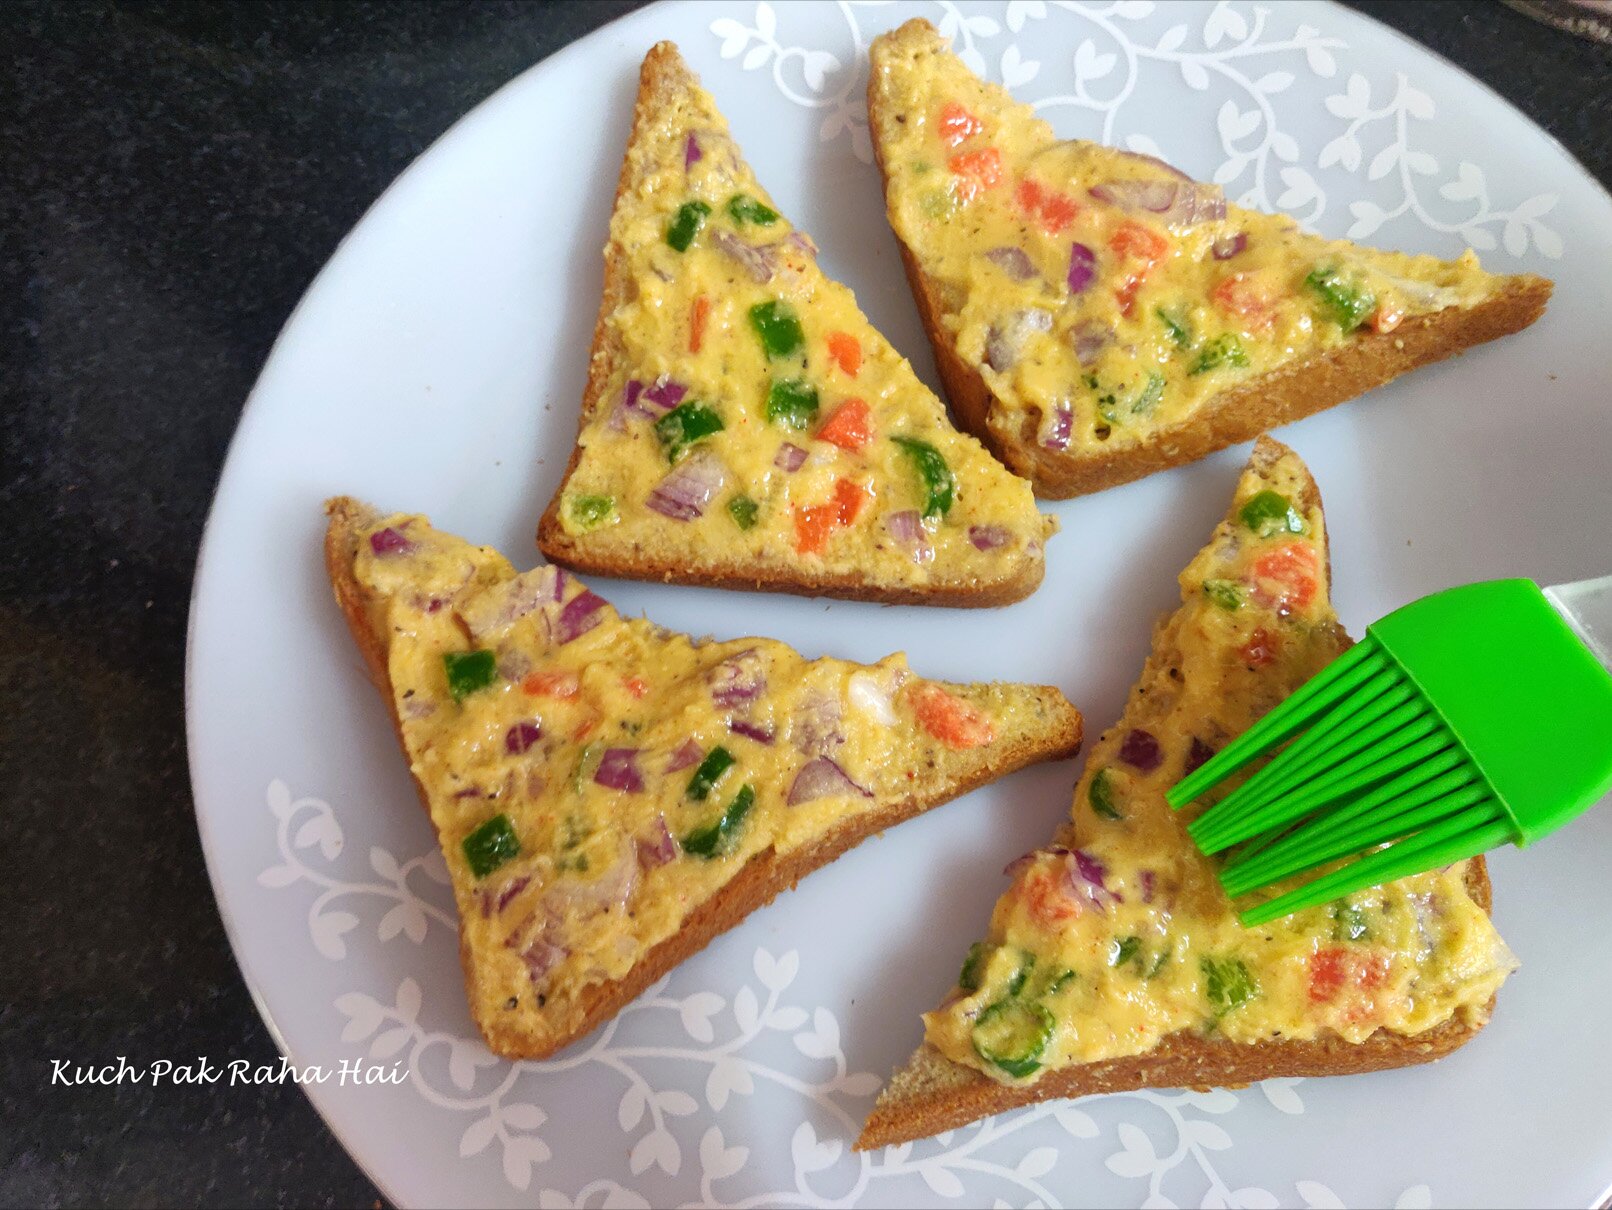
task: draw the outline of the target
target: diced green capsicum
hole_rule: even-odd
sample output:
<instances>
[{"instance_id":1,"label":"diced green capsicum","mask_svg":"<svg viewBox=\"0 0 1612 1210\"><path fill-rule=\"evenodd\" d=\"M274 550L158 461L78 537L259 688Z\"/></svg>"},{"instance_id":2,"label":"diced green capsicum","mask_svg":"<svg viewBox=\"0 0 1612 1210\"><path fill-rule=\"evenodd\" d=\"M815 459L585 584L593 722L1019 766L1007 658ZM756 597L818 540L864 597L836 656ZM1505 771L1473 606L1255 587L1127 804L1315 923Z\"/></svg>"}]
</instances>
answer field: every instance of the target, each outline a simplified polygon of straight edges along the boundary
<instances>
[{"instance_id":1,"label":"diced green capsicum","mask_svg":"<svg viewBox=\"0 0 1612 1210\"><path fill-rule=\"evenodd\" d=\"M730 516L740 530L749 530L755 525L760 505L753 499L743 494L734 497L728 502L727 509Z\"/></svg>"},{"instance_id":2,"label":"diced green capsicum","mask_svg":"<svg viewBox=\"0 0 1612 1210\"><path fill-rule=\"evenodd\" d=\"M1204 956L1200 961L1200 967L1205 977L1205 991L1215 1019L1218 1020L1230 1012L1244 1005L1258 993L1258 985L1241 959Z\"/></svg>"},{"instance_id":3,"label":"diced green capsicum","mask_svg":"<svg viewBox=\"0 0 1612 1210\"><path fill-rule=\"evenodd\" d=\"M711 212L707 203L695 200L682 204L667 229L665 238L668 245L678 252L685 252Z\"/></svg>"},{"instance_id":4,"label":"diced green capsicum","mask_svg":"<svg viewBox=\"0 0 1612 1210\"><path fill-rule=\"evenodd\" d=\"M1305 532L1305 521L1286 496L1266 488L1249 499L1239 511L1239 518L1248 529L1263 537L1267 537L1282 533L1301 534Z\"/></svg>"},{"instance_id":5,"label":"diced green capsicum","mask_svg":"<svg viewBox=\"0 0 1612 1210\"><path fill-rule=\"evenodd\" d=\"M476 878L484 877L518 855L520 851L518 839L507 814L500 814L481 824L464 838L461 847L471 871Z\"/></svg>"},{"instance_id":6,"label":"diced green capsicum","mask_svg":"<svg viewBox=\"0 0 1612 1210\"><path fill-rule=\"evenodd\" d=\"M1332 913L1334 924L1334 939L1341 941L1359 941L1369 939L1370 931L1364 910L1347 900L1333 906Z\"/></svg>"},{"instance_id":7,"label":"diced green capsicum","mask_svg":"<svg viewBox=\"0 0 1612 1210\"><path fill-rule=\"evenodd\" d=\"M742 226L748 223L766 226L776 222L779 216L776 212L758 200L746 194L736 194L728 202L726 207L729 214L738 225Z\"/></svg>"},{"instance_id":8,"label":"diced green capsicum","mask_svg":"<svg viewBox=\"0 0 1612 1210\"><path fill-rule=\"evenodd\" d=\"M683 851L692 855L709 859L723 854L730 848L739 827L754 803L755 793L751 784L744 784L716 822L685 835L681 843Z\"/></svg>"},{"instance_id":9,"label":"diced green capsicum","mask_svg":"<svg viewBox=\"0 0 1612 1210\"><path fill-rule=\"evenodd\" d=\"M768 359L788 357L800 350L804 344L804 335L798 319L793 311L787 304L777 300L771 300L750 307L749 320L760 341Z\"/></svg>"},{"instance_id":10,"label":"diced green capsicum","mask_svg":"<svg viewBox=\"0 0 1612 1210\"><path fill-rule=\"evenodd\" d=\"M1018 951L1017 965L1009 977L1006 985L1008 994L1017 995L1023 990L1031 975L1036 965L1036 955L1025 951Z\"/></svg>"},{"instance_id":11,"label":"diced green capsicum","mask_svg":"<svg viewBox=\"0 0 1612 1210\"><path fill-rule=\"evenodd\" d=\"M574 523L584 530L596 528L612 517L615 511L615 502L613 497L608 495L574 495L569 498L568 506L570 515Z\"/></svg>"},{"instance_id":12,"label":"diced green capsicum","mask_svg":"<svg viewBox=\"0 0 1612 1210\"><path fill-rule=\"evenodd\" d=\"M1234 334L1224 334L1205 344L1200 350L1189 371L1190 376L1204 373L1224 366L1247 367L1249 363L1248 357L1239 337Z\"/></svg>"},{"instance_id":13,"label":"diced green capsicum","mask_svg":"<svg viewBox=\"0 0 1612 1210\"><path fill-rule=\"evenodd\" d=\"M976 1054L1016 1079L1029 1076L1041 1066L1041 1058L1056 1026L1053 1014L1040 1003L1007 997L991 1005L981 1012L972 1029L972 1039Z\"/></svg>"},{"instance_id":14,"label":"diced green capsicum","mask_svg":"<svg viewBox=\"0 0 1612 1210\"><path fill-rule=\"evenodd\" d=\"M496 657L491 650L478 650L467 652L450 652L442 655L449 691L455 702L460 703L470 694L493 684L497 679Z\"/></svg>"},{"instance_id":15,"label":"diced green capsicum","mask_svg":"<svg viewBox=\"0 0 1612 1210\"><path fill-rule=\"evenodd\" d=\"M1110 770L1104 767L1096 772L1088 786L1088 800L1095 814L1102 818L1118 821L1124 817L1118 809L1114 799L1114 789Z\"/></svg>"},{"instance_id":16,"label":"diced green capsicum","mask_svg":"<svg viewBox=\"0 0 1612 1210\"><path fill-rule=\"evenodd\" d=\"M1165 327L1173 343L1180 349L1189 349L1193 342L1192 332L1184 318L1180 318L1163 308L1158 308L1155 313Z\"/></svg>"},{"instance_id":17,"label":"diced green capsicum","mask_svg":"<svg viewBox=\"0 0 1612 1210\"><path fill-rule=\"evenodd\" d=\"M1305 279L1305 284L1318 294L1328 311L1345 332L1351 332L1367 320L1376 309L1377 301L1371 290L1347 282L1336 267L1315 269Z\"/></svg>"},{"instance_id":18,"label":"diced green capsicum","mask_svg":"<svg viewBox=\"0 0 1612 1210\"><path fill-rule=\"evenodd\" d=\"M985 963L992 949L986 942L976 942L970 946L958 977L958 985L962 990L970 992L977 990L980 986Z\"/></svg>"},{"instance_id":19,"label":"diced green capsicum","mask_svg":"<svg viewBox=\"0 0 1612 1210\"><path fill-rule=\"evenodd\" d=\"M1131 407L1132 415L1148 415L1162 399L1165 386L1165 378L1159 372L1150 372L1148 378Z\"/></svg>"},{"instance_id":20,"label":"diced green capsicum","mask_svg":"<svg viewBox=\"0 0 1612 1210\"><path fill-rule=\"evenodd\" d=\"M1046 999L1057 995L1076 980L1077 976L1076 972L1066 967L1053 973L1047 981L1045 988L1041 993L1041 998Z\"/></svg>"},{"instance_id":21,"label":"diced green capsicum","mask_svg":"<svg viewBox=\"0 0 1612 1210\"><path fill-rule=\"evenodd\" d=\"M770 384L766 404L766 415L769 422L784 425L799 430L807 429L813 422L819 407L818 391L803 379L775 380Z\"/></svg>"},{"instance_id":22,"label":"diced green capsicum","mask_svg":"<svg viewBox=\"0 0 1612 1210\"><path fill-rule=\"evenodd\" d=\"M724 429L723 419L715 410L694 400L679 405L655 422L655 430L670 460L674 462L693 444Z\"/></svg>"},{"instance_id":23,"label":"diced green capsicum","mask_svg":"<svg viewBox=\"0 0 1612 1210\"><path fill-rule=\"evenodd\" d=\"M1243 589L1237 582L1226 580L1206 580L1203 586L1205 595L1218 607L1229 612L1234 612L1240 609L1244 603Z\"/></svg>"},{"instance_id":24,"label":"diced green capsicum","mask_svg":"<svg viewBox=\"0 0 1612 1210\"><path fill-rule=\"evenodd\" d=\"M707 798L716 784L735 763L735 758L724 748L719 746L713 748L704 758L696 769L689 782L686 793L688 798L695 801L702 801Z\"/></svg>"},{"instance_id":25,"label":"diced green capsicum","mask_svg":"<svg viewBox=\"0 0 1612 1210\"><path fill-rule=\"evenodd\" d=\"M1141 949L1141 939L1135 935L1111 940L1108 953L1108 963L1110 967L1116 968L1138 957Z\"/></svg>"},{"instance_id":26,"label":"diced green capsicum","mask_svg":"<svg viewBox=\"0 0 1612 1210\"><path fill-rule=\"evenodd\" d=\"M945 459L933 445L920 439L902 436L892 437L895 444L905 452L917 472L926 495L922 515L927 518L947 515L952 506L956 490L955 476Z\"/></svg>"}]
</instances>

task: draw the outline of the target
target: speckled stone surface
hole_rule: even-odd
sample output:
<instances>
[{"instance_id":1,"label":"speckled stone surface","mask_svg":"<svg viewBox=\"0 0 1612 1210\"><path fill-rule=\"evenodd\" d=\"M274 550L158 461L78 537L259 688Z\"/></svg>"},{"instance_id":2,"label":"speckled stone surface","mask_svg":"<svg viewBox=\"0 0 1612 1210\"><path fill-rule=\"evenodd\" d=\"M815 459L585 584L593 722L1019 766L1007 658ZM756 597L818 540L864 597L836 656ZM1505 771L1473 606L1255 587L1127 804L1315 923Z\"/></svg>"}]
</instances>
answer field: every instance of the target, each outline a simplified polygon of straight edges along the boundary
<instances>
[{"instance_id":1,"label":"speckled stone surface","mask_svg":"<svg viewBox=\"0 0 1612 1210\"><path fill-rule=\"evenodd\" d=\"M519 71L635 4L207 4L0 4L0 509L7 548L0 567L0 793L8 835L0 855L0 1205L117 1204L374 1205L377 1195L295 1088L51 1087L49 1059L277 1058L234 965L208 888L191 808L183 734L183 652L192 566L211 494L237 414L280 326L339 240L389 182L458 117ZM1612 180L1612 52L1550 31L1497 4L1423 1L1358 5L1434 48L1518 104L1607 182Z\"/></svg>"}]
</instances>

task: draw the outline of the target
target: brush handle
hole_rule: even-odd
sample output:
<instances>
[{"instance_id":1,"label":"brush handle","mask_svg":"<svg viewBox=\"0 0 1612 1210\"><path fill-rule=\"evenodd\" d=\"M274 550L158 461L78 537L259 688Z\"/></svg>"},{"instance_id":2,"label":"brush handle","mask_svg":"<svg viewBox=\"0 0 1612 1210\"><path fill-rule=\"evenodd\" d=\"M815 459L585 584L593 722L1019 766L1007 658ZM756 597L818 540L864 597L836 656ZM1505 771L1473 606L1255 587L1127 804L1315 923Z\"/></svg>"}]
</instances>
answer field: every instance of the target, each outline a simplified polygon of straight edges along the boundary
<instances>
[{"instance_id":1,"label":"brush handle","mask_svg":"<svg viewBox=\"0 0 1612 1210\"><path fill-rule=\"evenodd\" d=\"M1546 598L1608 671L1612 673L1612 575L1600 578L1547 587L1542 591Z\"/></svg>"}]
</instances>

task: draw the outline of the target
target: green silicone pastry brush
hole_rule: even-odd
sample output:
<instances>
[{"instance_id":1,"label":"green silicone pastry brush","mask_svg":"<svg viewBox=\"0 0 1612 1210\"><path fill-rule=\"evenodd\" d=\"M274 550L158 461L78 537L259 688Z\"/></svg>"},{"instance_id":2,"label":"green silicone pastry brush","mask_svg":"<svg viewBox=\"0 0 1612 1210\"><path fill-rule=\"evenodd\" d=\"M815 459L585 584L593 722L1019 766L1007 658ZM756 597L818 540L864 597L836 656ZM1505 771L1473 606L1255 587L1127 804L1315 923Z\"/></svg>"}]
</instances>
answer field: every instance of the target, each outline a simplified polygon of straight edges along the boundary
<instances>
[{"instance_id":1,"label":"green silicone pastry brush","mask_svg":"<svg viewBox=\"0 0 1612 1210\"><path fill-rule=\"evenodd\" d=\"M1497 580L1446 590L1402 607L1369 627L1365 638L1167 793L1177 810L1284 743L1285 749L1187 827L1205 855L1230 851L1219 877L1229 896L1244 896L1322 867L1334 868L1239 913L1244 925L1257 925L1380 884L1466 859L1508 842L1524 847L1576 817L1612 789L1612 577L1542 589L1527 579Z\"/></svg>"}]
</instances>

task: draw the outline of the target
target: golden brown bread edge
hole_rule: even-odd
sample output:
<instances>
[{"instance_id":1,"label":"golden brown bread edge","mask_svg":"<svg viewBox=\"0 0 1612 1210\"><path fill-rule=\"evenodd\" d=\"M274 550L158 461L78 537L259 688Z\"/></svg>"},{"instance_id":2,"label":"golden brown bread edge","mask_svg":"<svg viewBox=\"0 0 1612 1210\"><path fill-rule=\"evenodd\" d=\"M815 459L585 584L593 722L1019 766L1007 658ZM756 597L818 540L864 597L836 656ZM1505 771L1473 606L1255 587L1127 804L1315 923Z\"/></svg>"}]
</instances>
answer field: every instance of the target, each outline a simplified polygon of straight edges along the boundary
<instances>
[{"instance_id":1,"label":"golden brown bread edge","mask_svg":"<svg viewBox=\"0 0 1612 1210\"><path fill-rule=\"evenodd\" d=\"M831 861L871 835L1036 761L1074 756L1082 740L1082 717L1058 691L1047 689L1047 700L1058 721L1037 743L1023 742L997 753L995 762L980 767L970 776L919 792L882 810L845 823L814 844L784 855L769 849L752 858L717 894L690 914L678 932L657 945L622 980L590 986L584 995L584 1012L576 1027L557 1037L478 1018L476 1023L491 1051L510 1059L544 1059L611 1017L664 974L815 869ZM372 680L384 700L401 748L408 754L392 695L385 642L372 621L371 601L352 573L362 527L377 516L373 508L342 496L326 502L329 519L324 547L326 567L337 601ZM469 1003L473 1009L485 1001L477 992L477 969L461 928L460 955ZM429 818L430 806L425 787L416 778L416 788Z\"/></svg>"},{"instance_id":2,"label":"golden brown bread edge","mask_svg":"<svg viewBox=\"0 0 1612 1210\"><path fill-rule=\"evenodd\" d=\"M1481 1029L1494 1005L1492 999L1476 1021L1457 1016L1417 1036L1382 1030L1358 1044L1333 1035L1316 1039L1237 1044L1187 1033L1172 1034L1144 1054L1049 1071L1032 1085L1017 1088L999 1084L972 1068L951 1061L925 1042L895 1075L868 1117L854 1149L867 1150L925 1137L1018 1107L1043 1101L1149 1088L1239 1086L1274 1077L1343 1075L1415 1065L1439 1059L1465 1044ZM1486 913L1492 910L1492 887L1481 855L1468 866L1467 885L1472 897ZM1267 435L1256 442L1249 466L1264 473L1292 450ZM1319 487L1309 478L1300 501L1305 511L1322 506ZM1162 653L1152 650L1137 684L1149 680ZM1057 843L1076 844L1072 821L1061 828ZM1327 583L1332 582L1328 542Z\"/></svg>"},{"instance_id":3,"label":"golden brown bread edge","mask_svg":"<svg viewBox=\"0 0 1612 1210\"><path fill-rule=\"evenodd\" d=\"M1044 449L1037 440L1037 417L1026 412L1014 432L1011 412L995 397L980 372L963 361L941 323L942 308L937 289L897 232L903 266L957 425L976 436L1013 472L1031 481L1039 497L1061 499L1092 493L1192 461L1349 400L1390 381L1404 373L1529 326L1542 314L1554 288L1550 280L1530 274L1508 276L1496 294L1473 308L1452 308L1406 320L1391 333L1365 333L1338 347L1257 376L1213 396L1196 414L1150 435L1142 442L1093 454L1068 454ZM874 131L896 115L887 113L879 94L877 68L869 75L868 108ZM917 17L885 37L940 36L929 22ZM895 228L881 138L872 139L891 224Z\"/></svg>"},{"instance_id":4,"label":"golden brown bread edge","mask_svg":"<svg viewBox=\"0 0 1612 1210\"><path fill-rule=\"evenodd\" d=\"M1032 594L1043 579L1045 559L1025 559L1013 576L987 584L941 583L923 587L882 585L859 572L813 572L809 579L787 561L774 566L757 566L747 560L711 560L695 571L676 561L639 549L629 558L604 557L566 534L560 514L566 484L579 464L583 448L577 443L573 448L554 495L538 523L537 546L548 559L577 571L611 577L756 591L767 591L894 604L993 607L1014 603ZM605 388L626 359L622 340L607 318L630 299L632 286L626 251L613 237L606 247L603 289L591 346L590 367L579 416L578 440L599 406ZM660 42L643 59L628 150L637 142L638 132L677 91L698 85L673 42ZM624 155L611 214L635 182L630 155Z\"/></svg>"}]
</instances>

